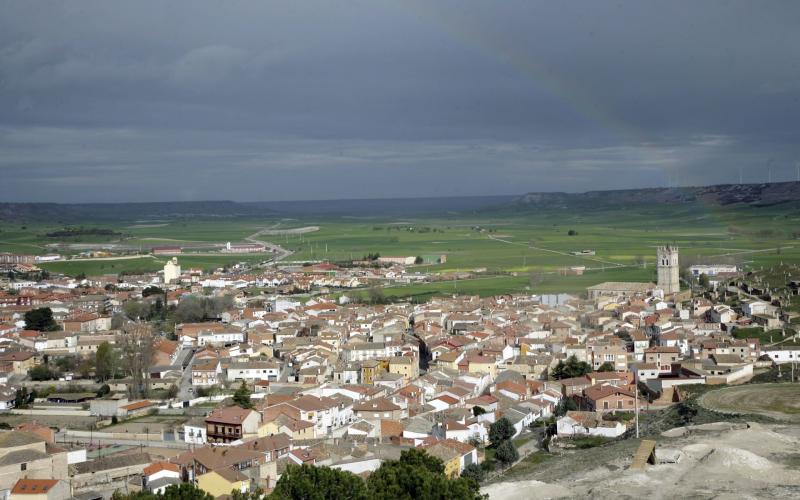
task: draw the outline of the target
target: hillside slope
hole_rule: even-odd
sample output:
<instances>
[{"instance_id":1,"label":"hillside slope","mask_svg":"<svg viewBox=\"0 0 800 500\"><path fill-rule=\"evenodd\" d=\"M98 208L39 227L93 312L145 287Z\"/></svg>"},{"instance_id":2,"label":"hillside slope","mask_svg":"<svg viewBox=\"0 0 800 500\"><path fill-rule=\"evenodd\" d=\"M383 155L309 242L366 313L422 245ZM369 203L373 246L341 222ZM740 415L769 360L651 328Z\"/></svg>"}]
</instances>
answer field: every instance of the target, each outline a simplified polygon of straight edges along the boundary
<instances>
[{"instance_id":1,"label":"hillside slope","mask_svg":"<svg viewBox=\"0 0 800 500\"><path fill-rule=\"evenodd\" d=\"M768 206L800 200L800 181L764 184L732 184L692 187L666 188L649 188L624 190L592 191L580 193L547 192L529 193L515 199L509 206L514 209L521 210L528 208L544 209L609 208L648 204L687 204L700 203L713 206L743 205L760 206Z\"/></svg>"}]
</instances>

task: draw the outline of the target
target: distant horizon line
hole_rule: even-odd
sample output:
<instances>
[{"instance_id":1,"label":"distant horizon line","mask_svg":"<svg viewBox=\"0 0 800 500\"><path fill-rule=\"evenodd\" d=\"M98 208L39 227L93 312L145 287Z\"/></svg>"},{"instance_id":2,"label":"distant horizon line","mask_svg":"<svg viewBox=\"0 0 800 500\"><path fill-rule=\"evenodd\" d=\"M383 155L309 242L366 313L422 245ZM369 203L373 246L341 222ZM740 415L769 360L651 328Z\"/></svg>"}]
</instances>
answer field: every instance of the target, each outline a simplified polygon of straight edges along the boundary
<instances>
[{"instance_id":1,"label":"distant horizon line","mask_svg":"<svg viewBox=\"0 0 800 500\"><path fill-rule=\"evenodd\" d=\"M304 199L280 200L246 200L238 201L230 199L161 200L157 201L103 201L69 202L23 201L0 201L0 205L22 204L33 205L102 205L135 204L182 203L219 203L223 202L241 204L254 204L316 202L382 201L419 200L442 199L487 198L509 198L520 197L532 194L583 194L601 192L613 192L662 189L686 189L721 186L740 186L744 185L757 186L763 186L775 184L795 184L800 183L798 180L788 181L728 183L670 186L659 186L607 189L597 189L581 191L566 191L562 190L542 191L530 191L513 194L427 196L416 196L404 197L400 196L384 197L350 198Z\"/></svg>"}]
</instances>

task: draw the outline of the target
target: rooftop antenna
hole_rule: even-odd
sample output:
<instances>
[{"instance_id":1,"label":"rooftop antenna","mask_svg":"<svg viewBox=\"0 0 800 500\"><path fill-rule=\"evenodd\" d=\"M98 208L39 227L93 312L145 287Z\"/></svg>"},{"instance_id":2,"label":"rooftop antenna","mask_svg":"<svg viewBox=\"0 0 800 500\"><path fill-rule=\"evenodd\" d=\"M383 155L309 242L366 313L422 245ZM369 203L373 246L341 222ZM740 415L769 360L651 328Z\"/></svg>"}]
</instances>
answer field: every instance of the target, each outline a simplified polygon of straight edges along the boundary
<instances>
[{"instance_id":1,"label":"rooftop antenna","mask_svg":"<svg viewBox=\"0 0 800 500\"><path fill-rule=\"evenodd\" d=\"M739 183L740 185L743 184L743 173L741 165L739 168Z\"/></svg>"}]
</instances>

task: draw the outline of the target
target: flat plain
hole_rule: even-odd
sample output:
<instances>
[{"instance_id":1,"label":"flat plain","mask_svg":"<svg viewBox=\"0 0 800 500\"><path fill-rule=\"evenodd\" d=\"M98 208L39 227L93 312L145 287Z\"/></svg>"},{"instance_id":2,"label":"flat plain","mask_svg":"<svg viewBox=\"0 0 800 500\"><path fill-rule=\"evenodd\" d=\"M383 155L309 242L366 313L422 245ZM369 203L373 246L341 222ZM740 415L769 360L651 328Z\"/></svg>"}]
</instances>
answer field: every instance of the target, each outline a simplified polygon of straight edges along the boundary
<instances>
[{"instance_id":1,"label":"flat plain","mask_svg":"<svg viewBox=\"0 0 800 500\"><path fill-rule=\"evenodd\" d=\"M602 281L639 281L655 279L655 247L669 243L680 248L682 264L713 262L737 263L749 269L768 268L784 262L800 262L800 240L796 239L800 210L785 206L775 207L736 206L723 208L693 204L644 206L588 211L563 210L460 213L437 217L341 216L318 216L215 219L205 220L188 219L85 224L88 228L113 229L117 236L91 235L62 238L46 237L47 233L64 227L56 224L0 224L0 251L35 253L78 253L79 248L112 245L130 252L145 251L151 246L178 244L197 248L202 255L181 255L181 266L211 269L241 261L254 262L268 260L268 255L212 255L213 245L242 241L260 230L269 229L273 234L259 236L293 252L286 261L320 261L347 262L371 254L424 257L426 264L409 268L409 272L474 272L475 279L386 288L386 295L424 298L437 293L473 293L484 295L530 290L534 293L575 292ZM73 275L160 270L166 258L145 258L109 261L65 261L42 264L46 270ZM576 266L586 267L584 276L567 276L566 269ZM592 250L595 255L575 256L572 251ZM313 226L320 230L305 232L289 230Z\"/></svg>"}]
</instances>

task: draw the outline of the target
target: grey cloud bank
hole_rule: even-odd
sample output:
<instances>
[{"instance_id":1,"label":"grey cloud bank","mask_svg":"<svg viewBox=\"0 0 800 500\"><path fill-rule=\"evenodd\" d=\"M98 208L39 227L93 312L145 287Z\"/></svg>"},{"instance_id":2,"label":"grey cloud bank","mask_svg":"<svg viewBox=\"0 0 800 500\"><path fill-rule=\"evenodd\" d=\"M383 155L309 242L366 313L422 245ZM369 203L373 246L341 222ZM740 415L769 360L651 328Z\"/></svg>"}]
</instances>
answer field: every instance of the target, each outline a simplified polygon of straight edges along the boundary
<instances>
[{"instance_id":1,"label":"grey cloud bank","mask_svg":"<svg viewBox=\"0 0 800 500\"><path fill-rule=\"evenodd\" d=\"M133 2L111 1L41 2L5 1L0 8L0 201L139 201L209 199L270 200L511 194L525 192L735 182L762 182L795 179L800 137L800 4L793 2L454 2Z\"/></svg>"}]
</instances>

